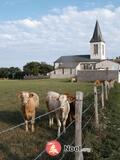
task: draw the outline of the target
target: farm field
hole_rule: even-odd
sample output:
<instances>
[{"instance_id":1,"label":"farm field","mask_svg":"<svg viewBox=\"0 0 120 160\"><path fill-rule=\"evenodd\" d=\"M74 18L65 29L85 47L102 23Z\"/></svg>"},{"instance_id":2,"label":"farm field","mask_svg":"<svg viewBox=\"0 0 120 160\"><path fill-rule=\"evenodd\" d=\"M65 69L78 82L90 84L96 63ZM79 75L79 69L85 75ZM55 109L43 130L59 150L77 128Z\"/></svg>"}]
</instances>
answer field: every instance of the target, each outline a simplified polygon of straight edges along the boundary
<instances>
[{"instance_id":1,"label":"farm field","mask_svg":"<svg viewBox=\"0 0 120 160\"><path fill-rule=\"evenodd\" d=\"M60 93L69 93L73 95L75 95L76 90L77 91L82 91L86 94L84 95L91 93L93 90L93 84L91 83L71 83L68 79L62 80L56 80L44 79L40 80L1 80L0 83L0 131L19 124L23 122L23 120L20 107L20 102L16 95L19 91L32 91L37 92L40 98L40 105L39 112L36 114L38 115L42 114L46 112L45 102L45 98L47 91L52 90L52 91L56 91ZM44 148L46 142L52 139L56 138L57 129L55 125L51 130L48 126L48 117L46 117L36 121L36 129L35 133L26 133L24 127L24 126L18 128L13 130L6 133L0 134L0 160L31 160L35 158Z\"/></svg>"}]
</instances>

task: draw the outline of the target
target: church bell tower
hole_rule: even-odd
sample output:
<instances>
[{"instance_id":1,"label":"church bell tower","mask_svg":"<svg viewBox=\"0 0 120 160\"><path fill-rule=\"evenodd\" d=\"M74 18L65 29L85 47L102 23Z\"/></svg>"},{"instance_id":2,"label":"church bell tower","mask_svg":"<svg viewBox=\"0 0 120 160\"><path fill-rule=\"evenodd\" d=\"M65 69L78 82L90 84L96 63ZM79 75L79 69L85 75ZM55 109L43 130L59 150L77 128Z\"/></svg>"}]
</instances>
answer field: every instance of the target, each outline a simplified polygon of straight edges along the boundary
<instances>
[{"instance_id":1,"label":"church bell tower","mask_svg":"<svg viewBox=\"0 0 120 160\"><path fill-rule=\"evenodd\" d=\"M91 59L101 59L101 60L106 58L105 51L105 41L103 39L102 35L98 21L96 21L96 23L93 35L90 41L90 43L91 57L90 55Z\"/></svg>"}]
</instances>

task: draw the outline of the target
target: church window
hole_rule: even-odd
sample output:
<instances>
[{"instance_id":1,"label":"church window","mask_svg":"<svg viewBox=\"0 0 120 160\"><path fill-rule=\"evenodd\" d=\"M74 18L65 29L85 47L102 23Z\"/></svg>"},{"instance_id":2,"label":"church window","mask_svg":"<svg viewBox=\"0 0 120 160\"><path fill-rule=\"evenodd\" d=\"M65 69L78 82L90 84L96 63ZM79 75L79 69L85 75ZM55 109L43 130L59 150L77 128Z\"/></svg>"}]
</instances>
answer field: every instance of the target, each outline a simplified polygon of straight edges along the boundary
<instances>
[{"instance_id":1,"label":"church window","mask_svg":"<svg viewBox=\"0 0 120 160\"><path fill-rule=\"evenodd\" d=\"M102 45L102 52L104 56L104 45Z\"/></svg>"},{"instance_id":2,"label":"church window","mask_svg":"<svg viewBox=\"0 0 120 160\"><path fill-rule=\"evenodd\" d=\"M98 54L98 44L94 44L94 54Z\"/></svg>"},{"instance_id":3,"label":"church window","mask_svg":"<svg viewBox=\"0 0 120 160\"><path fill-rule=\"evenodd\" d=\"M70 74L72 74L72 68L70 68Z\"/></svg>"},{"instance_id":4,"label":"church window","mask_svg":"<svg viewBox=\"0 0 120 160\"><path fill-rule=\"evenodd\" d=\"M62 68L62 74L64 74L64 68Z\"/></svg>"}]
</instances>

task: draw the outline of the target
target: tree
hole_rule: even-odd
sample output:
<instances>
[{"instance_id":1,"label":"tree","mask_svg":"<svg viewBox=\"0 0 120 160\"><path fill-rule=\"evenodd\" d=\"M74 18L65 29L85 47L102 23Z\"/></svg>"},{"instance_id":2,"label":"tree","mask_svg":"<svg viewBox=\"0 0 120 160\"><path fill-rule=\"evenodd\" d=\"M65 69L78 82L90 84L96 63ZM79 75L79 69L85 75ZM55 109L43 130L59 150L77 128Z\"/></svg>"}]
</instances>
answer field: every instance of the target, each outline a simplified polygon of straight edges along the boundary
<instances>
[{"instance_id":1,"label":"tree","mask_svg":"<svg viewBox=\"0 0 120 160\"><path fill-rule=\"evenodd\" d=\"M9 69L7 68L0 68L0 78L8 78Z\"/></svg>"},{"instance_id":2,"label":"tree","mask_svg":"<svg viewBox=\"0 0 120 160\"><path fill-rule=\"evenodd\" d=\"M8 70L8 78L11 79L17 79L16 75L20 72L22 71L17 67L10 67Z\"/></svg>"},{"instance_id":3,"label":"tree","mask_svg":"<svg viewBox=\"0 0 120 160\"><path fill-rule=\"evenodd\" d=\"M119 56L117 57L116 58L116 59L120 59L120 56Z\"/></svg>"},{"instance_id":4,"label":"tree","mask_svg":"<svg viewBox=\"0 0 120 160\"><path fill-rule=\"evenodd\" d=\"M50 72L53 70L53 66L50 65L44 62L41 62L40 67L40 71L39 72L44 75L48 75L46 74Z\"/></svg>"},{"instance_id":5,"label":"tree","mask_svg":"<svg viewBox=\"0 0 120 160\"><path fill-rule=\"evenodd\" d=\"M53 66L50 65L44 62L38 63L40 62L31 62L27 63L24 67L23 65L23 71L24 71L26 75L32 75L36 76L40 74L43 75L47 75L47 73L53 70Z\"/></svg>"},{"instance_id":6,"label":"tree","mask_svg":"<svg viewBox=\"0 0 120 160\"><path fill-rule=\"evenodd\" d=\"M0 78L4 78L13 79L23 79L23 75L24 77L23 73L20 68L16 67L11 67L9 68L0 68Z\"/></svg>"},{"instance_id":7,"label":"tree","mask_svg":"<svg viewBox=\"0 0 120 160\"><path fill-rule=\"evenodd\" d=\"M39 73L40 63L38 62L31 62L27 63L24 67L23 65L23 71L24 71L26 75L38 75Z\"/></svg>"}]
</instances>

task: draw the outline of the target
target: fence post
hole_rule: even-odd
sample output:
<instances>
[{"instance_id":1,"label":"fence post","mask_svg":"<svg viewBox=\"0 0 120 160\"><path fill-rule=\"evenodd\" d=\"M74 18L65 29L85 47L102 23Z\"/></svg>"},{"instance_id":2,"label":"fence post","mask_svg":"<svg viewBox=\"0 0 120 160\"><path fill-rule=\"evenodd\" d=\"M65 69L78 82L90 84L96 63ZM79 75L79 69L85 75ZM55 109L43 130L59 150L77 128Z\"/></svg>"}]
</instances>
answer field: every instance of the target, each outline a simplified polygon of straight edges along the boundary
<instances>
[{"instance_id":1,"label":"fence post","mask_svg":"<svg viewBox=\"0 0 120 160\"><path fill-rule=\"evenodd\" d=\"M101 95L101 99L102 109L103 109L105 104L104 103L104 85L105 84L101 83L102 92Z\"/></svg>"},{"instance_id":2,"label":"fence post","mask_svg":"<svg viewBox=\"0 0 120 160\"><path fill-rule=\"evenodd\" d=\"M107 81L105 81L105 99L108 100L108 88Z\"/></svg>"},{"instance_id":3,"label":"fence post","mask_svg":"<svg viewBox=\"0 0 120 160\"><path fill-rule=\"evenodd\" d=\"M75 160L83 160L82 145L82 115L83 101L83 92L76 92L76 97L75 112L75 146L80 146L80 150L82 151L79 152L75 152Z\"/></svg>"},{"instance_id":4,"label":"fence post","mask_svg":"<svg viewBox=\"0 0 120 160\"><path fill-rule=\"evenodd\" d=\"M95 114L95 126L97 130L99 127L99 123L98 110L98 101L97 88L98 87L94 86L94 100Z\"/></svg>"}]
</instances>

